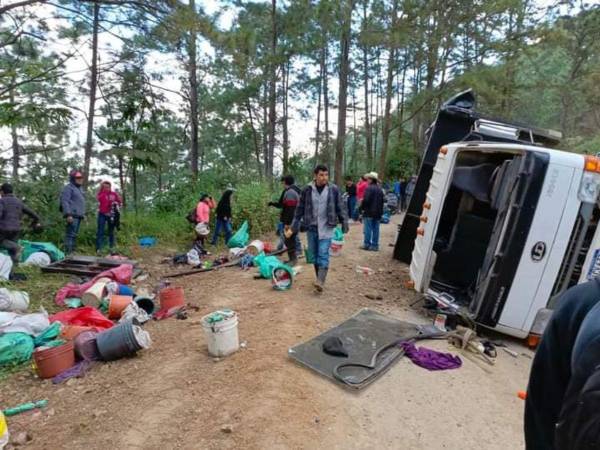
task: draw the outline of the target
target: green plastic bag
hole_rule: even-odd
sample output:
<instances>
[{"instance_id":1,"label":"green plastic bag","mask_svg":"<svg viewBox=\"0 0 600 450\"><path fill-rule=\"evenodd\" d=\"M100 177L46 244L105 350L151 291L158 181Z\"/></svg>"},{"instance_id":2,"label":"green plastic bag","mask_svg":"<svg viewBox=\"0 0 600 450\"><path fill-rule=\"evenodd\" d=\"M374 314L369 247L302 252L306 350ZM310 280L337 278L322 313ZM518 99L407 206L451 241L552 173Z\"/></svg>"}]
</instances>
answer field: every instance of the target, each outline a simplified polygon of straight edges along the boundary
<instances>
[{"instance_id":1,"label":"green plastic bag","mask_svg":"<svg viewBox=\"0 0 600 450\"><path fill-rule=\"evenodd\" d=\"M343 242L344 240L344 235L342 230L340 226L337 226L334 230L333 239L334 241L338 241Z\"/></svg>"},{"instance_id":2,"label":"green plastic bag","mask_svg":"<svg viewBox=\"0 0 600 450\"><path fill-rule=\"evenodd\" d=\"M272 275L273 269L284 264L275 256L266 256L264 252L262 252L254 258L253 262L254 266L259 268L259 272L262 278L271 279Z\"/></svg>"},{"instance_id":3,"label":"green plastic bag","mask_svg":"<svg viewBox=\"0 0 600 450\"><path fill-rule=\"evenodd\" d=\"M230 239L226 245L230 248L242 248L246 246L249 240L248 226L248 222L244 221L240 228L236 232Z\"/></svg>"},{"instance_id":4,"label":"green plastic bag","mask_svg":"<svg viewBox=\"0 0 600 450\"><path fill-rule=\"evenodd\" d=\"M32 254L38 252L44 252L48 254L52 262L63 260L65 256L63 252L53 244L48 242L33 242L25 240L19 240L18 243L23 249L21 256L21 261L24 262Z\"/></svg>"},{"instance_id":5,"label":"green plastic bag","mask_svg":"<svg viewBox=\"0 0 600 450\"><path fill-rule=\"evenodd\" d=\"M32 337L25 333L15 332L17 333L7 333L0 336L0 366L9 365L14 365L25 362L30 360L34 349L34 341Z\"/></svg>"},{"instance_id":6,"label":"green plastic bag","mask_svg":"<svg viewBox=\"0 0 600 450\"><path fill-rule=\"evenodd\" d=\"M39 335L34 338L34 347L45 346L53 346L48 344L55 340L59 335L61 331L61 322L54 322Z\"/></svg>"}]
</instances>

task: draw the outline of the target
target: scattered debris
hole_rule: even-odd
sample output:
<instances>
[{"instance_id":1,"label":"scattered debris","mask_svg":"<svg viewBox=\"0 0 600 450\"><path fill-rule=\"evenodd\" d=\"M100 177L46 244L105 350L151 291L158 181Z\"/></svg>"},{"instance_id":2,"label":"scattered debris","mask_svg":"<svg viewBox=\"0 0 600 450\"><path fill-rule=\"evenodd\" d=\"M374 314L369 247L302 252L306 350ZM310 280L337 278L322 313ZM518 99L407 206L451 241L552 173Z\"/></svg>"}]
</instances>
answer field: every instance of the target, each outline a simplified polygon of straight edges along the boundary
<instances>
[{"instance_id":1,"label":"scattered debris","mask_svg":"<svg viewBox=\"0 0 600 450\"><path fill-rule=\"evenodd\" d=\"M30 410L43 408L47 406L49 400L43 400L33 402L29 402L21 404L11 408L4 409L2 412L6 417L17 415Z\"/></svg>"},{"instance_id":2,"label":"scattered debris","mask_svg":"<svg viewBox=\"0 0 600 450\"><path fill-rule=\"evenodd\" d=\"M356 273L361 273L368 276L372 275L376 272L374 270L368 267L357 265L355 268Z\"/></svg>"},{"instance_id":3,"label":"scattered debris","mask_svg":"<svg viewBox=\"0 0 600 450\"><path fill-rule=\"evenodd\" d=\"M221 431L222 432L226 434L231 434L233 430L233 429L232 425L226 424L228 425L222 425L220 429Z\"/></svg>"}]
</instances>

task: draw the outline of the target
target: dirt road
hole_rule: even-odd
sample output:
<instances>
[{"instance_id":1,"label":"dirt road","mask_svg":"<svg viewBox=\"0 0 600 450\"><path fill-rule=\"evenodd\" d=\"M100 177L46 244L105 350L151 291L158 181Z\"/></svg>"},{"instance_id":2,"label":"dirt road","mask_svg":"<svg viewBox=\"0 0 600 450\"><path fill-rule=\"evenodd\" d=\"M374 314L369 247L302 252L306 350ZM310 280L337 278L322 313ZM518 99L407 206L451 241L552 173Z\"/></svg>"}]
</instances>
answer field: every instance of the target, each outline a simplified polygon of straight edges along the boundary
<instances>
[{"instance_id":1,"label":"dirt road","mask_svg":"<svg viewBox=\"0 0 600 450\"><path fill-rule=\"evenodd\" d=\"M27 430L33 438L27 449L210 449L367 448L420 449L522 449L522 402L515 393L525 388L531 359L522 355L516 359L501 351L493 368L463 357L464 367L448 372L427 372L403 358L379 380L360 393L348 391L293 363L287 356L287 348L312 337L346 319L363 306L409 321L424 322L428 319L408 306L415 295L403 288L407 267L391 259L396 224L382 226L381 252L377 253L359 251L361 226L353 225L341 257L333 259L326 294L318 297L312 293L313 270L305 266L291 291L275 292L268 282L234 268L178 279L185 288L188 301L200 307L187 321L172 319L148 324L154 346L137 357L99 365L84 378L57 386L22 372L0 385L2 406L48 397L51 407L44 411L15 417L9 424L12 433ZM235 309L240 317L240 338L248 347L221 361L208 357L200 324L201 316L221 306ZM372 267L377 272L369 277L355 273L356 264ZM455 352L444 341L423 343L429 347ZM155 269L145 284L151 286L167 269ZM383 300L370 300L364 295L381 295ZM510 344L520 352L531 354L529 350ZM161 255L154 255L146 260L158 261Z\"/></svg>"}]
</instances>

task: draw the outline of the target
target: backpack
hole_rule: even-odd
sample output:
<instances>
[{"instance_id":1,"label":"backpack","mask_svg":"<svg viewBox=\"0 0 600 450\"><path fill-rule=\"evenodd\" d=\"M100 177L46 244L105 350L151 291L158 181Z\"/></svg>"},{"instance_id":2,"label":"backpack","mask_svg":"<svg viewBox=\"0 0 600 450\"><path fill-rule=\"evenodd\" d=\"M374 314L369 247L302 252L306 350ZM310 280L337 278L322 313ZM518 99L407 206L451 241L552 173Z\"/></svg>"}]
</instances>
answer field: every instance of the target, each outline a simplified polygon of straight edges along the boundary
<instances>
[{"instance_id":1,"label":"backpack","mask_svg":"<svg viewBox=\"0 0 600 450\"><path fill-rule=\"evenodd\" d=\"M193 208L186 216L186 220L192 224L196 224L197 222L196 208Z\"/></svg>"}]
</instances>

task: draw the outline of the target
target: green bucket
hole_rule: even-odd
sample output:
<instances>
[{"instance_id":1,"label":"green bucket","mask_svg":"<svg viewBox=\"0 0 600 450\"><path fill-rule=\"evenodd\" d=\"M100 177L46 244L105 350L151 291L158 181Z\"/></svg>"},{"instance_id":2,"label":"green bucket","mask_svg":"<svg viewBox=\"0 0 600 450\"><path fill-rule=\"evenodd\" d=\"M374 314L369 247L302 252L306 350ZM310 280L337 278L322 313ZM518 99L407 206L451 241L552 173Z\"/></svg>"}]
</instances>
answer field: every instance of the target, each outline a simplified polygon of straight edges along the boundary
<instances>
[{"instance_id":1,"label":"green bucket","mask_svg":"<svg viewBox=\"0 0 600 450\"><path fill-rule=\"evenodd\" d=\"M314 256L311 251L307 248L306 248L304 252L305 257L307 265L308 264L313 264L315 263L315 259Z\"/></svg>"}]
</instances>

